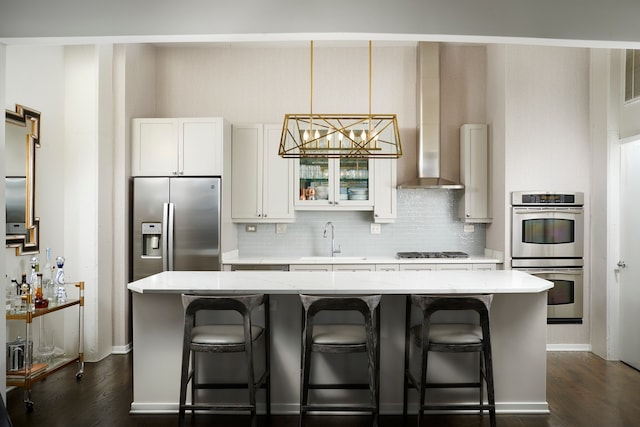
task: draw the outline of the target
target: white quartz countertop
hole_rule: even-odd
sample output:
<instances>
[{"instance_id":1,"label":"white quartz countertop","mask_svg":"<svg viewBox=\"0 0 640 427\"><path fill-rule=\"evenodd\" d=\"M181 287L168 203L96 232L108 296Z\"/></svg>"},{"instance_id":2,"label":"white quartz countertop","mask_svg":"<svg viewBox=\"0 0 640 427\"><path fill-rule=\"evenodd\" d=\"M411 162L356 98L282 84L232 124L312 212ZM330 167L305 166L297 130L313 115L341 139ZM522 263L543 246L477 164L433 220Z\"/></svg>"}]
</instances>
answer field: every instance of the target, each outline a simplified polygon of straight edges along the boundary
<instances>
[{"instance_id":1,"label":"white quartz countertop","mask_svg":"<svg viewBox=\"0 0 640 427\"><path fill-rule=\"evenodd\" d=\"M231 294L248 293L293 294L303 293L326 294L406 294L419 293L442 294L503 293L538 293L553 288L553 283L520 271L510 270L494 270L492 271L421 271L325 272L247 271L224 272L210 271L172 271L160 273L129 283L127 289L139 293L227 293Z\"/></svg>"},{"instance_id":2,"label":"white quartz countertop","mask_svg":"<svg viewBox=\"0 0 640 427\"><path fill-rule=\"evenodd\" d=\"M304 256L298 257L294 256L286 257L260 256L239 256L233 252L229 254L223 254L222 260L222 264L227 265L283 265L316 264L479 264L483 263L498 264L503 262L502 260L494 257L484 256L471 256L467 258L423 258L401 259L394 256L343 256L337 255L333 257L325 256Z\"/></svg>"}]
</instances>

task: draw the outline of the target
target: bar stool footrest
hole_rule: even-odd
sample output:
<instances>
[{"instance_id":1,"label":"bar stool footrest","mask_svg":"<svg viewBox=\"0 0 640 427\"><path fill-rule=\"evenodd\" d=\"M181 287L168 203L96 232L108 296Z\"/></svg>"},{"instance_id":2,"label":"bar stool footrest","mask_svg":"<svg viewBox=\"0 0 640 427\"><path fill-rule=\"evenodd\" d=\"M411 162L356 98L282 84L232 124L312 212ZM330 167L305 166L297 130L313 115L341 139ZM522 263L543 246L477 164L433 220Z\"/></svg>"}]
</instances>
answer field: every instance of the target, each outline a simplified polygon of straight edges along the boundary
<instances>
[{"instance_id":1,"label":"bar stool footrest","mask_svg":"<svg viewBox=\"0 0 640 427\"><path fill-rule=\"evenodd\" d=\"M371 386L368 384L356 384L350 383L348 384L309 384L307 389L318 389L316 390L324 389L328 390L335 389L357 389L368 390Z\"/></svg>"}]
</instances>

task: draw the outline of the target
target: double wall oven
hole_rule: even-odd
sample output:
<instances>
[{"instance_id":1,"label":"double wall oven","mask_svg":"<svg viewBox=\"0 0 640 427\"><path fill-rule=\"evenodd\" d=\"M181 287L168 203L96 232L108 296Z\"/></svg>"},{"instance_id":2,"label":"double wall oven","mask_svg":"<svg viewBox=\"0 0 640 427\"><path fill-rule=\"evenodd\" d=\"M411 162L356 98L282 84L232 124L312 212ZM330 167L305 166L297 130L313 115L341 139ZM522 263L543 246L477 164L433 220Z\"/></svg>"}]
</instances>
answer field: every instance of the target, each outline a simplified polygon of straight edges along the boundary
<instances>
[{"instance_id":1,"label":"double wall oven","mask_svg":"<svg viewBox=\"0 0 640 427\"><path fill-rule=\"evenodd\" d=\"M563 192L512 192L512 269L521 270L553 282L555 287L548 292L548 323L582 323L583 312L584 220L584 194L580 192Z\"/></svg>"}]
</instances>

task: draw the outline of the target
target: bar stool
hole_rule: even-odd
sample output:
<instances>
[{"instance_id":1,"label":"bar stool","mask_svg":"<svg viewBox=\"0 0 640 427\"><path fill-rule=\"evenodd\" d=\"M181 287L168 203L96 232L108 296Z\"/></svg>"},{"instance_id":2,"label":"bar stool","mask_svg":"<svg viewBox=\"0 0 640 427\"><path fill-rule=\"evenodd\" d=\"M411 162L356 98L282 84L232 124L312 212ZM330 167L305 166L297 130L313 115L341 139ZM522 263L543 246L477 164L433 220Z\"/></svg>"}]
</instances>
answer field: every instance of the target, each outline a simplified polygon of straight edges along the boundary
<instances>
[{"instance_id":1,"label":"bar stool","mask_svg":"<svg viewBox=\"0 0 640 427\"><path fill-rule=\"evenodd\" d=\"M380 329L379 324L380 295L346 296L322 296L300 295L303 309L303 320L300 401L300 426L304 424L304 417L308 411L328 411L367 412L373 415L373 425L377 427L379 411L379 391L380 387L379 372L380 351L379 346ZM368 363L368 383L311 383L310 378L312 352L329 353L351 353L366 352ZM345 389L369 389L369 404L331 404L309 403L309 390L334 390ZM361 313L365 321L358 324L332 323L322 323L315 317L322 311L349 311Z\"/></svg>"},{"instance_id":2,"label":"bar stool","mask_svg":"<svg viewBox=\"0 0 640 427\"><path fill-rule=\"evenodd\" d=\"M185 308L185 319L180 389L179 414L179 425L184 426L186 408L190 409L193 415L195 410L250 411L253 426L257 423L256 410L256 393L259 388L266 388L266 414L270 417L270 353L269 296L262 294L225 296L182 294L182 301ZM198 365L196 356L197 352L214 353L244 352L246 356L247 382L217 383L198 382ZM249 404L223 403L196 403L197 391L203 389L248 389ZM242 317L242 324L211 324L200 319L208 312L238 312ZM254 348L261 339L264 343L264 360L265 366L263 374L256 379L254 363ZM253 323L252 313L259 307L264 307L264 327ZM191 382L192 399L190 404L186 404L187 384ZM196 323L196 316L199 312L198 319Z\"/></svg>"},{"instance_id":3,"label":"bar stool","mask_svg":"<svg viewBox=\"0 0 640 427\"><path fill-rule=\"evenodd\" d=\"M425 410L479 410L482 415L484 410L489 410L491 427L496 427L494 387L489 318L489 311L493 295L438 296L420 295L411 295L407 297L405 339L405 360L403 414L406 418L407 410L408 388L415 388L419 393L419 409L418 424L422 425ZM427 381L428 352L447 352L452 353L479 352L479 373L478 380L474 382L441 382L431 383ZM479 388L479 404L428 404L425 400L427 388ZM431 323L431 317L436 311L467 310L475 311L479 316L479 324L459 323ZM419 379L414 376L410 368L410 349L412 345L418 347L421 359ZM412 326L411 321L412 306L418 307L422 315L422 323ZM483 398L483 379L487 390L487 404Z\"/></svg>"}]
</instances>

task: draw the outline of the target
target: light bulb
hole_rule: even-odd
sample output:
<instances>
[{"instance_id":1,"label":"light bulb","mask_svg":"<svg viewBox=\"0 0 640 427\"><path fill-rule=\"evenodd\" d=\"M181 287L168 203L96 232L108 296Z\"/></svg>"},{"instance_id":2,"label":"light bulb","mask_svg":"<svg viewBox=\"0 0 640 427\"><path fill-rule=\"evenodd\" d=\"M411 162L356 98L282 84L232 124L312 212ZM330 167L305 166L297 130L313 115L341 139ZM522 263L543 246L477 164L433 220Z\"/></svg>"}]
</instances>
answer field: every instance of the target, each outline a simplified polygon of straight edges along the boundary
<instances>
[{"instance_id":1,"label":"light bulb","mask_svg":"<svg viewBox=\"0 0 640 427\"><path fill-rule=\"evenodd\" d=\"M308 141L309 137L309 134L307 130L305 130L303 134L303 139L304 141Z\"/></svg>"},{"instance_id":2,"label":"light bulb","mask_svg":"<svg viewBox=\"0 0 640 427\"><path fill-rule=\"evenodd\" d=\"M362 141L365 141L366 139L366 134L365 130L363 130L360 136Z\"/></svg>"},{"instance_id":3,"label":"light bulb","mask_svg":"<svg viewBox=\"0 0 640 427\"><path fill-rule=\"evenodd\" d=\"M349 136L350 139L353 140L355 139L355 136L353 130L351 130Z\"/></svg>"},{"instance_id":4,"label":"light bulb","mask_svg":"<svg viewBox=\"0 0 640 427\"><path fill-rule=\"evenodd\" d=\"M316 128L315 134L314 132L314 137L315 139L319 139L320 135L318 130Z\"/></svg>"}]
</instances>

